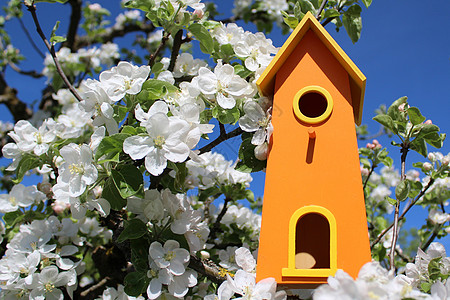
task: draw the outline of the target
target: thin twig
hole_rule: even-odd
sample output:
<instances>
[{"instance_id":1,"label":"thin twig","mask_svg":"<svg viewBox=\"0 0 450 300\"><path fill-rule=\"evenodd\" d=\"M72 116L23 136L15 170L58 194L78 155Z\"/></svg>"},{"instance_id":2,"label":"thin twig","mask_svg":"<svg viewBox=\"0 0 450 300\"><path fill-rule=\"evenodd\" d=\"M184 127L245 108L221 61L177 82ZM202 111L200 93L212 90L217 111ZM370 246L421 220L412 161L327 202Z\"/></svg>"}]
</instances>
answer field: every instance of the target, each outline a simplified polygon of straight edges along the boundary
<instances>
[{"instance_id":1,"label":"thin twig","mask_svg":"<svg viewBox=\"0 0 450 300\"><path fill-rule=\"evenodd\" d=\"M154 64L155 60L157 56L160 52L169 38L170 34L171 33L164 33L161 41L158 47L154 53L150 55L149 61L148 64L151 68Z\"/></svg>"},{"instance_id":2,"label":"thin twig","mask_svg":"<svg viewBox=\"0 0 450 300\"><path fill-rule=\"evenodd\" d=\"M391 270L395 270L395 250L398 237L399 229L399 215L400 201L401 200L397 199L395 207L394 219L393 230L393 237L390 251L389 255L390 261L390 268ZM400 151L401 151L401 180L403 183L406 179L406 158L408 151L408 145L404 143Z\"/></svg>"},{"instance_id":3,"label":"thin twig","mask_svg":"<svg viewBox=\"0 0 450 300\"><path fill-rule=\"evenodd\" d=\"M320 20L320 15L326 5L328 1L329 0L323 0L321 5L315 17L316 19Z\"/></svg>"},{"instance_id":4,"label":"thin twig","mask_svg":"<svg viewBox=\"0 0 450 300\"><path fill-rule=\"evenodd\" d=\"M68 89L69 89L76 99L81 102L83 100L79 95L75 88L73 86L69 81L62 69L58 59L55 52L54 45L51 45L45 36L41 28L36 14L36 10L35 6L31 5L32 6L26 5L27 8L30 12L31 13L38 33L42 39L47 48L50 52L54 61L58 74L60 75Z\"/></svg>"},{"instance_id":5,"label":"thin twig","mask_svg":"<svg viewBox=\"0 0 450 300\"><path fill-rule=\"evenodd\" d=\"M374 170L377 166L378 165L373 165L372 164L371 169L363 185L363 189L364 191L366 187L369 180L369 179L374 171Z\"/></svg>"},{"instance_id":6,"label":"thin twig","mask_svg":"<svg viewBox=\"0 0 450 300\"><path fill-rule=\"evenodd\" d=\"M109 277L106 277L101 280L101 281L87 289L80 293L81 298L82 297L85 297L90 293L105 285L110 279Z\"/></svg>"},{"instance_id":7,"label":"thin twig","mask_svg":"<svg viewBox=\"0 0 450 300\"><path fill-rule=\"evenodd\" d=\"M32 46L35 50L43 59L45 58L45 54L41 51L32 38L28 30L24 24L21 18L17 18L21 27Z\"/></svg>"},{"instance_id":8,"label":"thin twig","mask_svg":"<svg viewBox=\"0 0 450 300\"><path fill-rule=\"evenodd\" d=\"M430 179L430 180L426 187L418 194L414 200L410 202L401 215L399 216L398 221L404 220L403 219L406 214L416 203L426 192L431 186L434 182L434 179ZM371 249L376 245L393 226L395 224L391 223L391 225L384 229L371 244Z\"/></svg>"},{"instance_id":9,"label":"thin twig","mask_svg":"<svg viewBox=\"0 0 450 300\"><path fill-rule=\"evenodd\" d=\"M30 76L34 78L40 78L44 76L42 73L39 73L33 70L31 71L25 71L21 69L15 64L13 62L9 62L8 64L12 69L20 74Z\"/></svg>"},{"instance_id":10,"label":"thin twig","mask_svg":"<svg viewBox=\"0 0 450 300\"><path fill-rule=\"evenodd\" d=\"M221 222L226 213L228 208L228 204L232 199L228 197L226 197L224 201L224 203L222 209L217 217L216 221L214 223L210 232L209 238L212 242L216 237L216 233L219 231Z\"/></svg>"},{"instance_id":11,"label":"thin twig","mask_svg":"<svg viewBox=\"0 0 450 300\"><path fill-rule=\"evenodd\" d=\"M434 229L432 234L425 244L424 244L420 246L421 250L426 251L427 249L430 245L436 238L437 237L440 230L442 229L443 225L441 224L437 224Z\"/></svg>"},{"instance_id":12,"label":"thin twig","mask_svg":"<svg viewBox=\"0 0 450 300\"><path fill-rule=\"evenodd\" d=\"M139 32L148 33L153 32L155 29L154 25L150 22L151 23L133 24L127 24L120 28L110 27L105 29L102 33L98 34L94 37L84 36L79 36L77 37L74 45L73 50L74 51L94 43L103 43L112 42L115 38L124 36L129 33L135 32Z\"/></svg>"}]
</instances>

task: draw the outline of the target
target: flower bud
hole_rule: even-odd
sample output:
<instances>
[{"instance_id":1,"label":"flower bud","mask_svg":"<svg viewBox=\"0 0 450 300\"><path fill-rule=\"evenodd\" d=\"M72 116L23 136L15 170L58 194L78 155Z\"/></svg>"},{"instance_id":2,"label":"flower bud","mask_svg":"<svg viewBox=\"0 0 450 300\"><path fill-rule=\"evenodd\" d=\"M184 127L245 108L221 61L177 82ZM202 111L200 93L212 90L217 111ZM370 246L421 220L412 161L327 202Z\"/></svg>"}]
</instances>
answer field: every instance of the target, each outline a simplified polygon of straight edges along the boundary
<instances>
[{"instance_id":1,"label":"flower bud","mask_svg":"<svg viewBox=\"0 0 450 300\"><path fill-rule=\"evenodd\" d=\"M448 166L450 162L450 158L449 156L445 156L441 161L442 165L444 166Z\"/></svg>"},{"instance_id":2,"label":"flower bud","mask_svg":"<svg viewBox=\"0 0 450 300\"><path fill-rule=\"evenodd\" d=\"M210 253L206 251L202 250L201 252L200 250L201 258L204 259L209 259L210 257Z\"/></svg>"},{"instance_id":3,"label":"flower bud","mask_svg":"<svg viewBox=\"0 0 450 300\"><path fill-rule=\"evenodd\" d=\"M401 112L404 112L405 110L406 103L404 103L398 106L398 110Z\"/></svg>"},{"instance_id":4,"label":"flower bud","mask_svg":"<svg viewBox=\"0 0 450 300\"><path fill-rule=\"evenodd\" d=\"M266 142L262 144L255 147L254 151L255 157L259 160L265 160L267 159L268 149L268 145Z\"/></svg>"},{"instance_id":5,"label":"flower bud","mask_svg":"<svg viewBox=\"0 0 450 300\"><path fill-rule=\"evenodd\" d=\"M368 176L369 174L369 170L368 170L361 165L360 168L360 169L362 176Z\"/></svg>"},{"instance_id":6,"label":"flower bud","mask_svg":"<svg viewBox=\"0 0 450 300\"><path fill-rule=\"evenodd\" d=\"M427 125L431 125L432 123L432 121L431 120L427 120L423 123Z\"/></svg>"},{"instance_id":7,"label":"flower bud","mask_svg":"<svg viewBox=\"0 0 450 300\"><path fill-rule=\"evenodd\" d=\"M193 16L197 17L198 19L202 19L204 15L204 11L200 9L196 9L193 13Z\"/></svg>"},{"instance_id":8,"label":"flower bud","mask_svg":"<svg viewBox=\"0 0 450 300\"><path fill-rule=\"evenodd\" d=\"M434 153L429 153L427 157L430 161L435 162L436 161L436 157Z\"/></svg>"},{"instance_id":9,"label":"flower bud","mask_svg":"<svg viewBox=\"0 0 450 300\"><path fill-rule=\"evenodd\" d=\"M430 163L426 162L425 162L422 167L425 171L429 171L433 169L433 167Z\"/></svg>"}]
</instances>

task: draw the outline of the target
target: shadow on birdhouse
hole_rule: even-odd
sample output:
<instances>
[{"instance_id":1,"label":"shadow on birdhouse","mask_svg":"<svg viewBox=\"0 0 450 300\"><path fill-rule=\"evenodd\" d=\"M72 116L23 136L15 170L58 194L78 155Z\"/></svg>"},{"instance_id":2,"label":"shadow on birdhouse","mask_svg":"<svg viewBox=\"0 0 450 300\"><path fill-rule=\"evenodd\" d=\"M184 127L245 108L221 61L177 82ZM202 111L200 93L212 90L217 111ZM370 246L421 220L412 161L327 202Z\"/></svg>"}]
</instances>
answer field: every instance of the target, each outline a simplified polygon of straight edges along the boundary
<instances>
[{"instance_id":1,"label":"shadow on birdhouse","mask_svg":"<svg viewBox=\"0 0 450 300\"><path fill-rule=\"evenodd\" d=\"M257 280L272 276L282 285L301 285L307 287L326 282L328 276L333 276L338 268L356 277L362 265L371 260L364 200L355 127L361 123L362 110L366 78L312 14L307 13L257 82L261 95L273 97L273 132L267 166L257 270Z\"/></svg>"}]
</instances>

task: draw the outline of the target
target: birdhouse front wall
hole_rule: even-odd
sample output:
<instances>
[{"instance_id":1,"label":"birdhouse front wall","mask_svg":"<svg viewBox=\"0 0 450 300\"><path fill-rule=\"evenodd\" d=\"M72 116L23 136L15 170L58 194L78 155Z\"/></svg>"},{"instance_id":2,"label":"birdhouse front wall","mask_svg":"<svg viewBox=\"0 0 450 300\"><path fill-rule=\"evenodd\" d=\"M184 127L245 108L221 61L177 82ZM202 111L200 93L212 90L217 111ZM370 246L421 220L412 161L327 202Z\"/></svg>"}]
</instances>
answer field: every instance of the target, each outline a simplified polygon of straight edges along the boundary
<instances>
[{"instance_id":1,"label":"birdhouse front wall","mask_svg":"<svg viewBox=\"0 0 450 300\"><path fill-rule=\"evenodd\" d=\"M289 247L289 239L296 238L289 235L291 217L300 209L307 206L323 208L330 213L336 222L335 234L336 244L328 250L336 254L337 268L343 269L352 276L356 277L362 265L371 260L363 192L362 188L349 78L347 72L323 44L313 31L309 30L277 73L275 80L273 112L272 120L274 128L268 161L263 206L257 273L257 280L273 276L280 284L307 283L325 283L331 269L316 278L314 272L309 276L282 276L282 269L288 267ZM317 124L306 123L296 117L293 107L293 100L298 91L306 87L320 87L328 92L333 102L332 112L326 120ZM311 232L310 236L316 236L317 240L330 239L330 235L323 234L314 226L308 225L306 230ZM318 210L317 216L322 216Z\"/></svg>"}]
</instances>

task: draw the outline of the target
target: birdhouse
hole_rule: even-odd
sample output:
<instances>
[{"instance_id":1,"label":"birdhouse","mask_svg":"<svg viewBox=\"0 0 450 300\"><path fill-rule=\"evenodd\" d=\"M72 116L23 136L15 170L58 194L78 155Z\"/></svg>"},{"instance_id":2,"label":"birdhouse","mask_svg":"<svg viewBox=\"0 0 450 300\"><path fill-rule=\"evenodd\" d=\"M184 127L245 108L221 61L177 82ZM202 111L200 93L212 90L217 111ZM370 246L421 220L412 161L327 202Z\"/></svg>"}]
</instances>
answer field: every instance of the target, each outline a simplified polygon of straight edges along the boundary
<instances>
[{"instance_id":1,"label":"birdhouse","mask_svg":"<svg viewBox=\"0 0 450 300\"><path fill-rule=\"evenodd\" d=\"M283 285L300 284L304 286L322 284L340 268L355 278L360 268L371 259L364 199L361 176L355 125L361 123L361 119L366 78L312 14L308 12L293 32L256 83L262 95L273 97L272 123L274 127L267 164L257 269L257 280L273 276L278 283Z\"/></svg>"}]
</instances>

